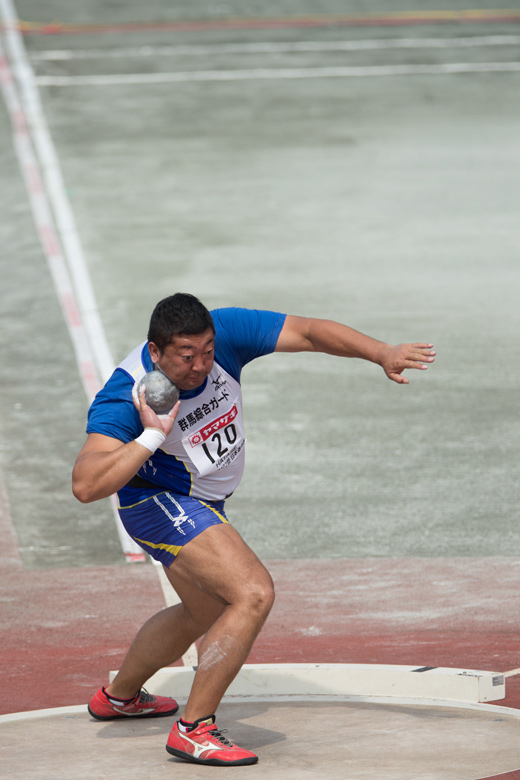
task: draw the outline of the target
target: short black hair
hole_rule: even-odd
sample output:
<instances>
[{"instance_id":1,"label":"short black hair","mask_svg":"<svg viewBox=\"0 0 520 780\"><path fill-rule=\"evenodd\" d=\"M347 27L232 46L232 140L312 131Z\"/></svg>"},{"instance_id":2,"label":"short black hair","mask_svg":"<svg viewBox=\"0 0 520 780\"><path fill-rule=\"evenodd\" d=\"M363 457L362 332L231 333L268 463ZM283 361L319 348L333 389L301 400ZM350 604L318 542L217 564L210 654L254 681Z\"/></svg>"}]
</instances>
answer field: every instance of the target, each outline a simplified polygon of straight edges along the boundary
<instances>
[{"instance_id":1,"label":"short black hair","mask_svg":"<svg viewBox=\"0 0 520 780\"><path fill-rule=\"evenodd\" d=\"M158 348L162 352L175 336L183 334L192 335L199 335L209 328L215 333L213 320L209 311L195 296L185 293L177 293L160 301L156 306L151 316L147 338L149 342L153 342Z\"/></svg>"}]
</instances>

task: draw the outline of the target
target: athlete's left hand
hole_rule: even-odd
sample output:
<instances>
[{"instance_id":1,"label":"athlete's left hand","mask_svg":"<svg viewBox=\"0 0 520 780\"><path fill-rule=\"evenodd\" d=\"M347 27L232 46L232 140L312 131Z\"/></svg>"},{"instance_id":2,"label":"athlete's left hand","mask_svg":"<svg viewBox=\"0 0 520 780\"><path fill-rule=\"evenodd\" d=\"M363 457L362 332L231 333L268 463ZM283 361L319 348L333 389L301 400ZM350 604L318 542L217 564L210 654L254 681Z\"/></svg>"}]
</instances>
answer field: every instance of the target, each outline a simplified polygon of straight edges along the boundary
<instances>
[{"instance_id":1,"label":"athlete's left hand","mask_svg":"<svg viewBox=\"0 0 520 780\"><path fill-rule=\"evenodd\" d=\"M408 384L410 380L402 373L407 369L413 369L426 370L429 364L434 363L436 352L432 350L433 344L416 343L410 344L405 344L394 346L389 346L383 353L381 360L381 365L389 379L400 384Z\"/></svg>"}]
</instances>

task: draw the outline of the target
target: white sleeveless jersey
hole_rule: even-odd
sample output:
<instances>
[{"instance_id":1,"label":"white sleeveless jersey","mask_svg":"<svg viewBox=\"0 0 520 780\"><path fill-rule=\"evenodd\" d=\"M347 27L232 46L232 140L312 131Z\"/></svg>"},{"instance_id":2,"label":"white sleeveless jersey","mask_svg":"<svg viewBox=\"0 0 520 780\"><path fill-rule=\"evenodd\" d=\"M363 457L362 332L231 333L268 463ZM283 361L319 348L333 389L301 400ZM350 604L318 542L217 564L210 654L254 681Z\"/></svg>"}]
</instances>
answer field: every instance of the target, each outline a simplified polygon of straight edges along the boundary
<instances>
[{"instance_id":1,"label":"white sleeveless jersey","mask_svg":"<svg viewBox=\"0 0 520 780\"><path fill-rule=\"evenodd\" d=\"M203 390L195 397L182 399L179 412L171 432L161 446L146 462L139 472L139 476L173 492L179 492L207 500L221 500L231 495L239 484L243 474L245 458L245 444L241 388L239 383L215 361L212 370L207 379ZM146 372L141 358L144 341L118 366L138 383ZM179 482L183 483L181 492L178 488Z\"/></svg>"}]
</instances>

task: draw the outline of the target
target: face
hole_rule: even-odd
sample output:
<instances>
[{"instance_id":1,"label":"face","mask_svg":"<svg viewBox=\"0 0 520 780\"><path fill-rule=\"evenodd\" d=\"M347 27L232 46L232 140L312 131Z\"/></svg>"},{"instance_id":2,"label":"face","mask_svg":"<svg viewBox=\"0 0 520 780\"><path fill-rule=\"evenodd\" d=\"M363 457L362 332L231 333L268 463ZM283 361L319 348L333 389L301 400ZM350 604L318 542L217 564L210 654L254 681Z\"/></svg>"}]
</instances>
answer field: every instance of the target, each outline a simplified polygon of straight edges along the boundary
<instances>
[{"instance_id":1,"label":"face","mask_svg":"<svg viewBox=\"0 0 520 780\"><path fill-rule=\"evenodd\" d=\"M199 387L204 381L213 367L214 353L214 335L210 327L200 335L176 335L161 353L158 348L153 342L149 342L149 349L152 360L180 389L188 391Z\"/></svg>"}]
</instances>

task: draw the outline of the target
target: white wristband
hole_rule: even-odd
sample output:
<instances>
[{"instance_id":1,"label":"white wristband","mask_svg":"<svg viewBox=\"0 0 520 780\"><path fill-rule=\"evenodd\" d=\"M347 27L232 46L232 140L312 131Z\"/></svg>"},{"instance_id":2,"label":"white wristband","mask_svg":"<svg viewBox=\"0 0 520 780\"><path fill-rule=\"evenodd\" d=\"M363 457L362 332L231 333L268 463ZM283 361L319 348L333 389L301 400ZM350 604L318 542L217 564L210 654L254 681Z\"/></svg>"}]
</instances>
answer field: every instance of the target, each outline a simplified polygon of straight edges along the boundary
<instances>
[{"instance_id":1,"label":"white wristband","mask_svg":"<svg viewBox=\"0 0 520 780\"><path fill-rule=\"evenodd\" d=\"M149 450L153 453L162 445L166 438L164 432L156 428L146 427L141 435L135 439L135 441Z\"/></svg>"}]
</instances>

